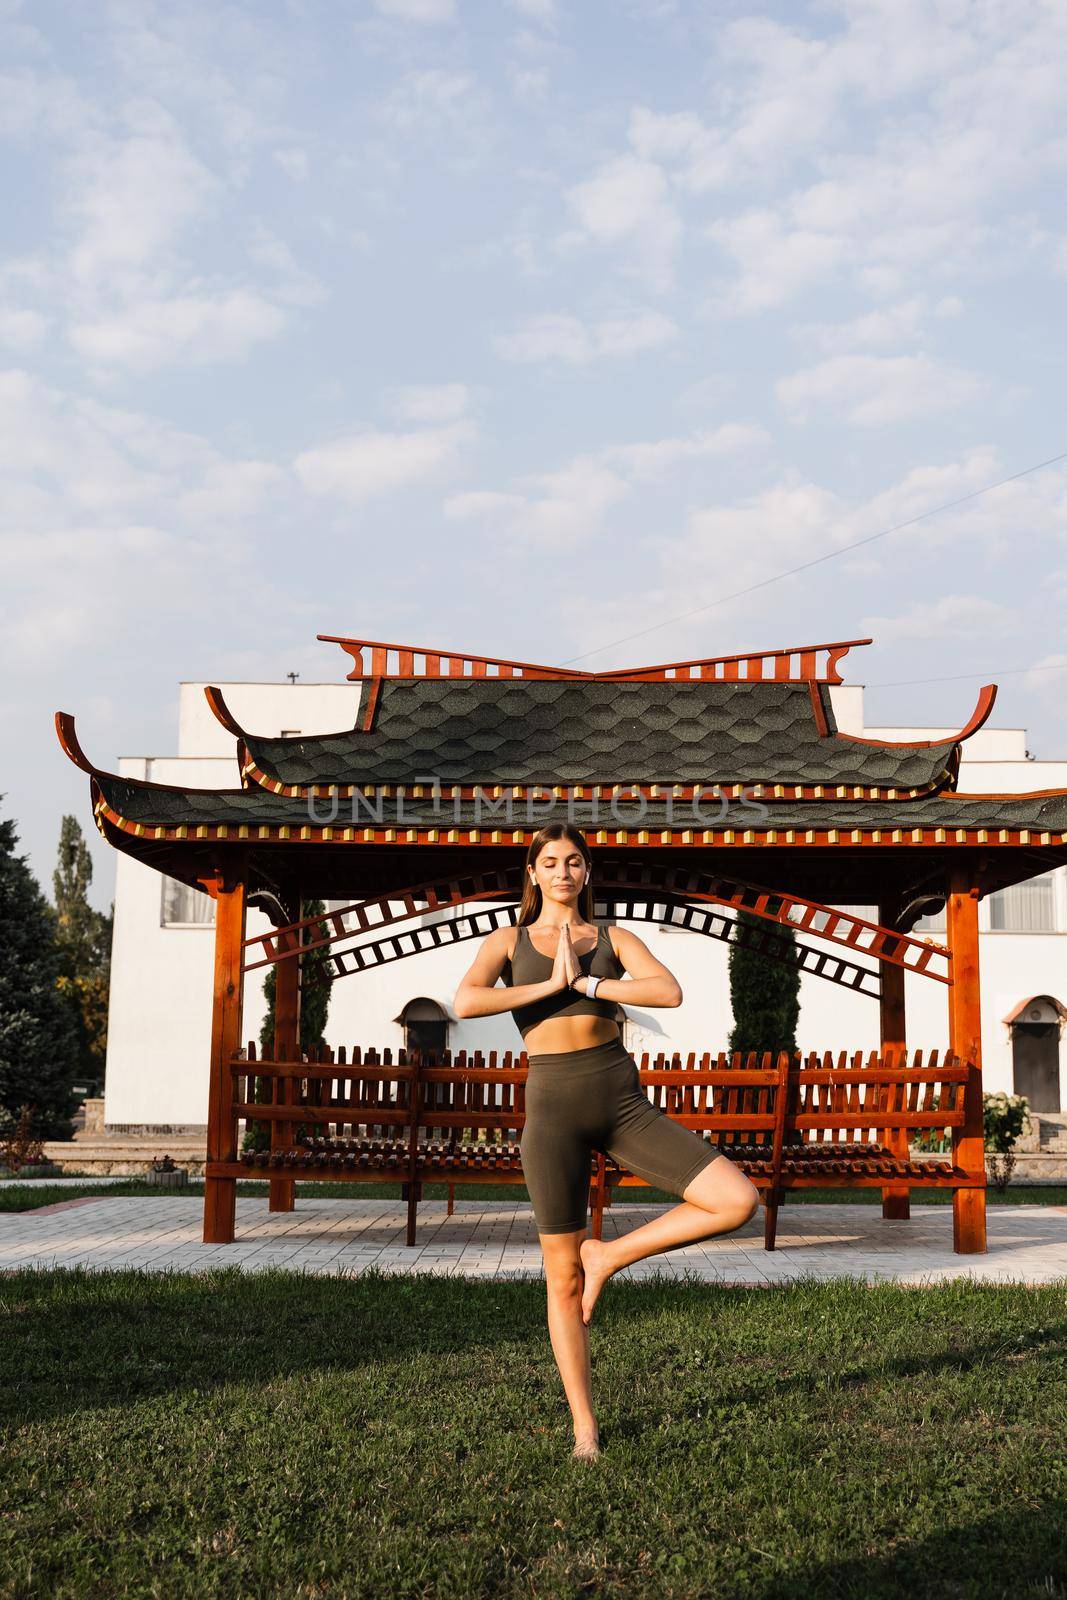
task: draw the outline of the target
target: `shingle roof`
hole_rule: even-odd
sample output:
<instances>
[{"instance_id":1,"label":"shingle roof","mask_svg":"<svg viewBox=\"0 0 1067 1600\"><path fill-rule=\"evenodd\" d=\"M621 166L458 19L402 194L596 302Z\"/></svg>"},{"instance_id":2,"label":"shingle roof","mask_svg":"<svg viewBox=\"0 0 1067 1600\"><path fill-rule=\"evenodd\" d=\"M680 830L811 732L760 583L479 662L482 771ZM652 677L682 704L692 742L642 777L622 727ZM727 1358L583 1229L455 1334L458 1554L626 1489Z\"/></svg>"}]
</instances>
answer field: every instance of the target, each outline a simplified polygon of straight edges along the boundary
<instances>
[{"instance_id":1,"label":"shingle roof","mask_svg":"<svg viewBox=\"0 0 1067 1600\"><path fill-rule=\"evenodd\" d=\"M869 744L838 733L828 690L819 688L829 734L821 736L807 683L416 679L384 681L374 729L285 739L244 735L253 781L273 780L289 787L410 783L434 774L444 783L492 784L685 783L857 784L866 787L930 790L944 783L955 740L930 746Z\"/></svg>"},{"instance_id":2,"label":"shingle roof","mask_svg":"<svg viewBox=\"0 0 1067 1600\"><path fill-rule=\"evenodd\" d=\"M551 814L542 800L528 822L525 801L515 801L511 823L503 812L492 814L483 806L479 815L473 802L444 802L436 817L430 800L404 799L401 811L396 797L377 797L374 817L361 805L355 817L345 801L331 818L329 802L305 799L271 794L262 790L197 791L162 787L101 773L94 777L109 808L128 822L148 828L197 827L319 826L330 821L338 829L348 826L466 828L535 828L550 820L571 820L584 831L625 829L680 833L688 829L731 828L759 833L767 830L980 829L1067 833L1067 791L1047 795L971 796L951 792L912 800L886 801L830 799L769 804L767 820L760 821L751 804L703 802L704 821L694 817L687 802L676 802L671 821L664 801L649 801L642 816L633 800L621 799L615 812L603 801L595 815L590 801L572 801L572 819L562 801Z\"/></svg>"}]
</instances>

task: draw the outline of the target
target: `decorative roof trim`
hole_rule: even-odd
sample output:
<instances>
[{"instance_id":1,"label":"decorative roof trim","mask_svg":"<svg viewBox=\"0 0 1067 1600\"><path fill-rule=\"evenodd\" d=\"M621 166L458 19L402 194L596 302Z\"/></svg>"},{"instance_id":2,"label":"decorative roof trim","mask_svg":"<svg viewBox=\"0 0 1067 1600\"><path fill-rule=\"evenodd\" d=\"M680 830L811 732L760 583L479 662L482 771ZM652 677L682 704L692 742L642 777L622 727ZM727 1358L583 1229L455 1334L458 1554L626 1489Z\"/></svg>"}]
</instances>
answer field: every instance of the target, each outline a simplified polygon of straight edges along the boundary
<instances>
[{"instance_id":1,"label":"decorative roof trim","mask_svg":"<svg viewBox=\"0 0 1067 1600\"><path fill-rule=\"evenodd\" d=\"M75 766L90 775L94 775L97 770L84 753L77 735L74 714L58 711L55 714L55 724L58 740L64 752Z\"/></svg>"},{"instance_id":2,"label":"decorative roof trim","mask_svg":"<svg viewBox=\"0 0 1067 1600\"><path fill-rule=\"evenodd\" d=\"M379 674L369 680L367 694L363 697L366 703L363 709L358 726L362 732L374 731L381 694L382 678Z\"/></svg>"},{"instance_id":3,"label":"decorative roof trim","mask_svg":"<svg viewBox=\"0 0 1067 1600\"><path fill-rule=\"evenodd\" d=\"M1067 845L1067 833L1033 829L969 828L948 824L923 827L806 829L800 828L689 828L670 833L654 828L587 829L586 836L592 845L667 847L772 845L786 847L869 846L904 847L1054 845ZM352 844L481 845L527 845L538 830L532 827L499 829L456 826L372 828L355 825L277 824L206 824L148 825L134 822L111 808L94 782L94 813L128 835L155 841L224 842L238 844L264 842Z\"/></svg>"},{"instance_id":4,"label":"decorative roof trim","mask_svg":"<svg viewBox=\"0 0 1067 1600\"><path fill-rule=\"evenodd\" d=\"M554 679L558 678L589 679L597 675L575 669L560 668L510 659L456 652L411 645L319 634L318 641L337 643L353 659L353 670L348 673L348 680L359 680L367 677L466 678L478 679L488 677ZM364 670L363 653L366 649L372 653L370 671ZM416 656L423 658L423 669L417 672L415 665ZM396 667L390 670L389 655L397 657ZM504 670L488 671L490 667Z\"/></svg>"},{"instance_id":5,"label":"decorative roof trim","mask_svg":"<svg viewBox=\"0 0 1067 1600\"><path fill-rule=\"evenodd\" d=\"M843 733L839 729L835 736L840 739L847 739L852 743L876 748L899 749L931 748L948 743L960 744L979 730L988 719L993 709L998 691L998 685L989 684L982 687L971 718L958 733L947 737L922 741L888 741Z\"/></svg>"},{"instance_id":6,"label":"decorative roof trim","mask_svg":"<svg viewBox=\"0 0 1067 1600\"><path fill-rule=\"evenodd\" d=\"M632 668L604 671L592 675L600 681L646 681L650 679L666 679L673 681L812 683L840 684L839 663L852 647L873 643L871 637L855 640L803 645ZM822 673L818 668L818 657L824 653L827 659ZM773 671L768 674L764 672L764 662L773 662Z\"/></svg>"},{"instance_id":7,"label":"decorative roof trim","mask_svg":"<svg viewBox=\"0 0 1067 1600\"><path fill-rule=\"evenodd\" d=\"M230 709L220 689L213 685L203 685L203 691L210 709L218 722L240 742L249 738L264 737L251 734L238 721ZM376 706L377 691L372 680L368 705L364 707L365 696L361 696L361 710L359 718L351 729L340 730L341 733L366 731L368 711L372 713ZM307 737L335 737L334 732L314 735L297 735L297 739Z\"/></svg>"},{"instance_id":8,"label":"decorative roof trim","mask_svg":"<svg viewBox=\"0 0 1067 1600\"><path fill-rule=\"evenodd\" d=\"M71 713L55 712L55 722L59 743L72 763L91 777L95 787L97 778L103 777L150 792L164 792L218 796L224 794L240 794L243 790L194 789L186 785L174 785L117 774L96 767L85 754L75 729L75 719ZM141 827L138 823L130 827Z\"/></svg>"},{"instance_id":9,"label":"decorative roof trim","mask_svg":"<svg viewBox=\"0 0 1067 1600\"><path fill-rule=\"evenodd\" d=\"M895 802L904 799L922 799L938 794L953 774L947 766L927 785L911 788L843 783L785 783L774 780L727 780L712 785L664 781L642 783L596 782L551 785L492 780L475 784L440 784L441 799L475 799L475 792L499 800L509 793L513 798L561 796L567 788L576 799L642 795L651 801L670 795L673 799L688 800L699 790L702 797L713 792L729 799L748 798L770 802L805 800L833 801L843 799ZM433 792L431 785L424 783L313 784L307 785L286 784L263 771L248 753L242 741L241 779L243 788L259 787L267 792L291 798L352 798L357 792L365 796L398 794L418 800Z\"/></svg>"},{"instance_id":10,"label":"decorative roof trim","mask_svg":"<svg viewBox=\"0 0 1067 1600\"><path fill-rule=\"evenodd\" d=\"M829 736L830 730L820 684L813 680L809 680L808 686L814 721L820 737L825 738Z\"/></svg>"},{"instance_id":11,"label":"decorative roof trim","mask_svg":"<svg viewBox=\"0 0 1067 1600\"><path fill-rule=\"evenodd\" d=\"M245 731L241 726L228 708L221 690L215 685L204 685L203 691L210 709L218 722L237 739L241 739Z\"/></svg>"},{"instance_id":12,"label":"decorative roof trim","mask_svg":"<svg viewBox=\"0 0 1067 1600\"><path fill-rule=\"evenodd\" d=\"M687 681L788 682L814 681L840 685L839 663L851 648L873 643L871 638L802 645L596 672L417 646L350 637L318 634L319 641L337 643L353 660L353 670L347 675L350 681L367 677L452 679L523 678L611 681L641 681L663 679ZM364 666L364 651L372 653L369 671ZM818 656L826 655L825 666L820 674ZM765 675L764 666L769 661L774 669Z\"/></svg>"}]
</instances>

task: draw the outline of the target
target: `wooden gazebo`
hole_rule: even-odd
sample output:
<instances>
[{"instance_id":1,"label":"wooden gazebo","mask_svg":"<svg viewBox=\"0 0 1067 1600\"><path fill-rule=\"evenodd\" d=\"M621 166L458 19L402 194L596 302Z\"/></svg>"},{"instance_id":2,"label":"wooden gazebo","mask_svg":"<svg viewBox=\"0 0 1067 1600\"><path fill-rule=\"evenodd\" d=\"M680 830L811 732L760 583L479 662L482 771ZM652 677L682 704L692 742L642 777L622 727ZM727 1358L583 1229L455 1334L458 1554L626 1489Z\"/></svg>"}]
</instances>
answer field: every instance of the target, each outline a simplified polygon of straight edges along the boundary
<instances>
[{"instance_id":1,"label":"wooden gazebo","mask_svg":"<svg viewBox=\"0 0 1067 1600\"><path fill-rule=\"evenodd\" d=\"M676 923L727 943L754 936L733 914L744 906L769 925L756 947L775 959L774 923L794 929L802 971L871 996L880 1005L882 1053L905 1055L905 972L945 985L950 1050L968 1065L955 1155L974 1180L953 1192L955 1249L985 1250L978 900L1067 861L1067 790L971 795L956 788L962 745L988 718L997 691L984 687L971 718L949 739L904 744L840 733L828 693L854 640L594 673L378 641L319 635L347 651L362 691L356 727L318 736L261 737L239 726L217 689L205 690L214 714L235 739L242 787L204 791L134 780L98 770L83 755L70 714L55 716L60 743L71 760L89 774L96 826L114 847L215 898L217 910L204 1238L232 1240L238 1156L235 1098L244 972L270 961L278 966L276 1061L292 1063L283 1087L292 1095L298 1075L299 959L309 937L327 948L337 977L476 936L514 919L521 890L520 851L547 820L573 819L595 850L597 916ZM307 1176L283 1152L270 1171L272 1209L289 1209L296 1178ZM948 917L945 945L911 936L916 920L943 900ZM426 911L489 901L490 911L403 929ZM352 904L308 928L301 904L312 896ZM267 910L274 932L250 941L244 924L250 903ZM885 1215L907 1216L908 1185L883 1186ZM839 904L879 906L877 924L829 909Z\"/></svg>"}]
</instances>

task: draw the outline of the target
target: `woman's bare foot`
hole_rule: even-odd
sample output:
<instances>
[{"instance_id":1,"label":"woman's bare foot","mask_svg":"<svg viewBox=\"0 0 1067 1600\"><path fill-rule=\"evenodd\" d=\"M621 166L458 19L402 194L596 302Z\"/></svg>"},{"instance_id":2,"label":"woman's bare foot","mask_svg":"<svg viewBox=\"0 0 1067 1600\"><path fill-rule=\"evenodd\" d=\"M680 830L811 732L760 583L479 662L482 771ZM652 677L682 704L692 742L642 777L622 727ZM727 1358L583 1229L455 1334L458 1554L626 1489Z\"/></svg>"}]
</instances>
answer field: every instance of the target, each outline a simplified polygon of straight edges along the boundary
<instances>
[{"instance_id":1,"label":"woman's bare foot","mask_svg":"<svg viewBox=\"0 0 1067 1600\"><path fill-rule=\"evenodd\" d=\"M572 1459L581 1460L595 1460L600 1454L599 1431L594 1427L593 1431L576 1434L575 1444L572 1453Z\"/></svg>"},{"instance_id":2,"label":"woman's bare foot","mask_svg":"<svg viewBox=\"0 0 1067 1600\"><path fill-rule=\"evenodd\" d=\"M583 1323L588 1325L595 1305L604 1283L612 1276L614 1269L611 1265L609 1249L599 1240L588 1238L580 1243L580 1256L584 1280L581 1312Z\"/></svg>"}]
</instances>

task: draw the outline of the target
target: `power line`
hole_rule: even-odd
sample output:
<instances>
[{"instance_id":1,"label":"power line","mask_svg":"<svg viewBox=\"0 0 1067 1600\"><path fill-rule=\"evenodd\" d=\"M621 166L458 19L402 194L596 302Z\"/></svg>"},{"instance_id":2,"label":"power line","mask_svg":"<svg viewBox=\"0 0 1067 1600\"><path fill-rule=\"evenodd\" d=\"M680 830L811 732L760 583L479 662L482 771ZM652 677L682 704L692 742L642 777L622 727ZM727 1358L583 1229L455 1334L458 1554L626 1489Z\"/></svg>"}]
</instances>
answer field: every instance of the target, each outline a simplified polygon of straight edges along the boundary
<instances>
[{"instance_id":1,"label":"power line","mask_svg":"<svg viewBox=\"0 0 1067 1600\"><path fill-rule=\"evenodd\" d=\"M1067 670L1067 662L995 671L975 672L939 677L935 677L864 685L864 689L869 689L920 685L983 678L990 681L1011 675L1062 670Z\"/></svg>"},{"instance_id":2,"label":"power line","mask_svg":"<svg viewBox=\"0 0 1067 1600\"><path fill-rule=\"evenodd\" d=\"M974 500L994 490L1067 459L1067 450L1054 456L950 501L931 508L913 517L748 586L666 619L649 627L581 653L559 664L566 665L629 642L754 592L896 533L934 516Z\"/></svg>"}]
</instances>

